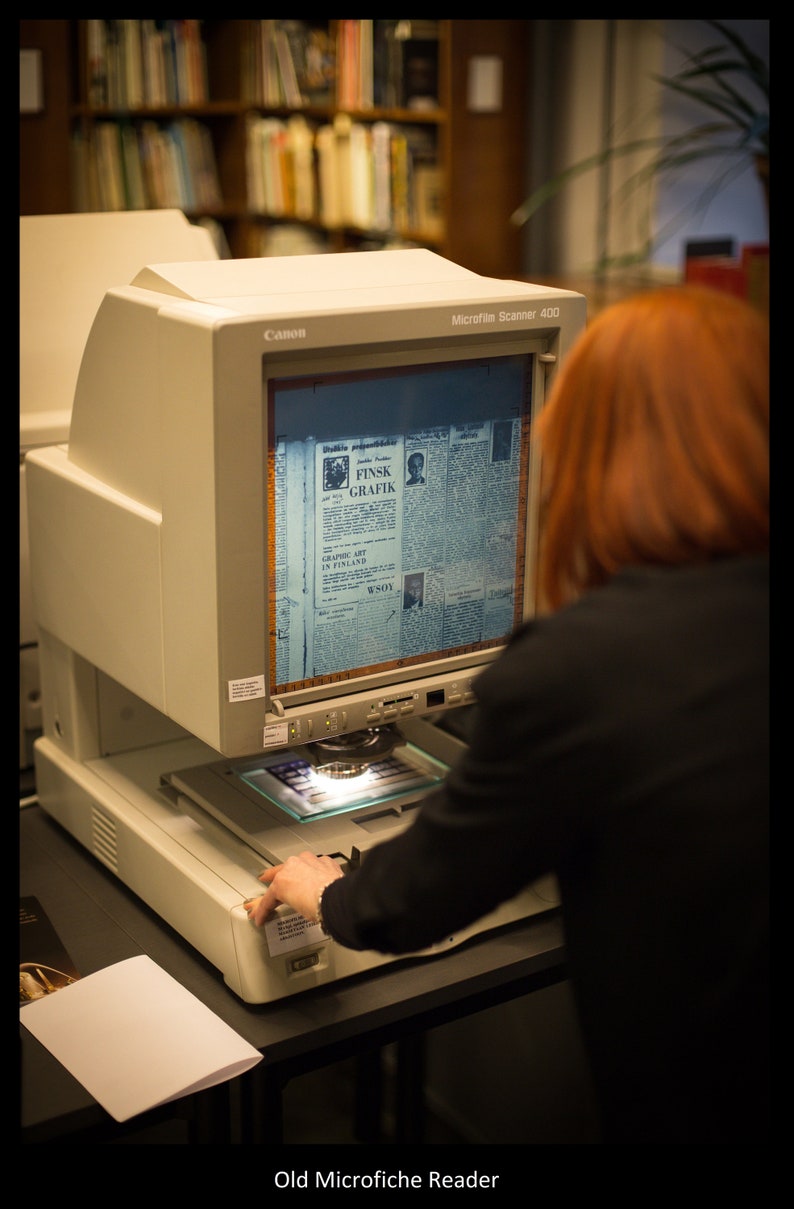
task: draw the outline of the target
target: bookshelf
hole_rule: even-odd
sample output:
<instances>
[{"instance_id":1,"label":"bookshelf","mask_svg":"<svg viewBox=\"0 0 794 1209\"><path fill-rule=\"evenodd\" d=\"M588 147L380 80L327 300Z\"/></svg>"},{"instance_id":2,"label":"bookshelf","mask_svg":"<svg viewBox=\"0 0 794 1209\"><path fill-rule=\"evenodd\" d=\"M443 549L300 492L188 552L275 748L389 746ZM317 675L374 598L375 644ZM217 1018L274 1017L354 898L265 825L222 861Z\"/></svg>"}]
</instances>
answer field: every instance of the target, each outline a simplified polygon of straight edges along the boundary
<instances>
[{"instance_id":1,"label":"bookshelf","mask_svg":"<svg viewBox=\"0 0 794 1209\"><path fill-rule=\"evenodd\" d=\"M474 271L497 277L517 276L521 268L521 236L509 218L526 194L529 39L532 22L524 20L206 20L196 21L65 21L70 92L66 133L70 183L69 210L180 207L190 219L215 225L232 257L411 245L428 246Z\"/></svg>"}]
</instances>

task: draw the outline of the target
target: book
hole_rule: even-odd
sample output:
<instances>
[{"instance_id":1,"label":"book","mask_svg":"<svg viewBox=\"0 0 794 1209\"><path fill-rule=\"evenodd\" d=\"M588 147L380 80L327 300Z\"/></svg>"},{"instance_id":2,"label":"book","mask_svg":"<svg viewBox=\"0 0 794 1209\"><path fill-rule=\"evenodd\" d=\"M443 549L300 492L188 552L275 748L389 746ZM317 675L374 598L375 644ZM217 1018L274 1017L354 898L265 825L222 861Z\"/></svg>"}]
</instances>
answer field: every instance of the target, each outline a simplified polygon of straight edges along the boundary
<instances>
[{"instance_id":1,"label":"book","mask_svg":"<svg viewBox=\"0 0 794 1209\"><path fill-rule=\"evenodd\" d=\"M81 977L72 958L39 900L36 896L20 896L20 1006L36 1001L73 983Z\"/></svg>"},{"instance_id":2,"label":"book","mask_svg":"<svg viewBox=\"0 0 794 1209\"><path fill-rule=\"evenodd\" d=\"M334 39L326 27L311 25L306 36L304 52L299 71L299 82L306 104L325 108L331 104L336 81L336 47Z\"/></svg>"},{"instance_id":3,"label":"book","mask_svg":"<svg viewBox=\"0 0 794 1209\"><path fill-rule=\"evenodd\" d=\"M87 94L89 105L99 107L106 105L108 100L108 91L106 37L105 21L98 19L89 19L87 23Z\"/></svg>"},{"instance_id":4,"label":"book","mask_svg":"<svg viewBox=\"0 0 794 1209\"><path fill-rule=\"evenodd\" d=\"M126 102L120 29L121 21L108 19L104 21L105 33L106 94L105 103L112 109L125 108Z\"/></svg>"},{"instance_id":5,"label":"book","mask_svg":"<svg viewBox=\"0 0 794 1209\"><path fill-rule=\"evenodd\" d=\"M159 107L165 105L167 100L166 80L163 56L164 34L154 19L143 19L141 23L141 34L144 89L144 104L149 107Z\"/></svg>"},{"instance_id":6,"label":"book","mask_svg":"<svg viewBox=\"0 0 794 1209\"><path fill-rule=\"evenodd\" d=\"M100 208L104 211L120 211L126 208L120 132L116 122L103 121L96 124L94 129L100 197Z\"/></svg>"},{"instance_id":7,"label":"book","mask_svg":"<svg viewBox=\"0 0 794 1209\"><path fill-rule=\"evenodd\" d=\"M72 205L75 212L90 212L98 209L96 189L91 167L89 141L82 127L77 127L70 133L70 162L72 189Z\"/></svg>"},{"instance_id":8,"label":"book","mask_svg":"<svg viewBox=\"0 0 794 1209\"><path fill-rule=\"evenodd\" d=\"M193 149L193 159L196 166L194 170L194 185L201 208L208 210L219 209L223 206L223 198L212 136L206 125L190 118L188 128L189 140Z\"/></svg>"},{"instance_id":9,"label":"book","mask_svg":"<svg viewBox=\"0 0 794 1209\"><path fill-rule=\"evenodd\" d=\"M144 182L136 131L132 124L128 122L122 122L120 128L121 143L127 208L132 210L145 209L149 206Z\"/></svg>"},{"instance_id":10,"label":"book","mask_svg":"<svg viewBox=\"0 0 794 1209\"><path fill-rule=\"evenodd\" d=\"M189 104L204 104L208 98L208 80L206 52L201 30L202 21L198 19L187 19L180 22L181 37L184 48L184 57L185 75L187 83L186 98Z\"/></svg>"},{"instance_id":11,"label":"book","mask_svg":"<svg viewBox=\"0 0 794 1209\"><path fill-rule=\"evenodd\" d=\"M297 73L287 32L281 25L277 25L273 34L282 96L285 103L292 108L300 108L304 103L299 87Z\"/></svg>"},{"instance_id":12,"label":"book","mask_svg":"<svg viewBox=\"0 0 794 1209\"><path fill-rule=\"evenodd\" d=\"M337 104L344 110L372 110L374 97L373 67L374 59L373 20L368 19L339 20L337 32Z\"/></svg>"},{"instance_id":13,"label":"book","mask_svg":"<svg viewBox=\"0 0 794 1209\"><path fill-rule=\"evenodd\" d=\"M292 165L293 191L293 202L292 211L296 217L310 221L315 220L317 209L315 171L314 164L314 131L302 116L296 114L289 118L287 124L287 146Z\"/></svg>"},{"instance_id":14,"label":"book","mask_svg":"<svg viewBox=\"0 0 794 1209\"><path fill-rule=\"evenodd\" d=\"M141 39L140 19L126 19L119 22L122 59L122 69L124 77L124 92L127 108L132 109L142 107L145 98L144 87L144 72Z\"/></svg>"},{"instance_id":15,"label":"book","mask_svg":"<svg viewBox=\"0 0 794 1209\"><path fill-rule=\"evenodd\" d=\"M744 297L746 292L744 270L736 254L735 241L729 237L689 241L684 246L684 281L688 284L698 284L724 292L731 293L738 297Z\"/></svg>"},{"instance_id":16,"label":"book","mask_svg":"<svg viewBox=\"0 0 794 1209\"><path fill-rule=\"evenodd\" d=\"M381 106L425 110L437 109L439 102L438 81L439 33L438 20L380 20L375 22L374 39L374 86L376 103Z\"/></svg>"},{"instance_id":17,"label":"book","mask_svg":"<svg viewBox=\"0 0 794 1209\"><path fill-rule=\"evenodd\" d=\"M181 209L191 214L196 208L196 202L194 186L194 165L191 158L191 150L188 144L189 136L189 127L188 120L176 120L169 125L168 131L171 141L173 175L175 192L174 197Z\"/></svg>"},{"instance_id":18,"label":"book","mask_svg":"<svg viewBox=\"0 0 794 1209\"><path fill-rule=\"evenodd\" d=\"M363 123L355 122L350 124L348 143L348 208L344 217L347 224L368 231L373 225L373 201L372 142L371 129Z\"/></svg>"},{"instance_id":19,"label":"book","mask_svg":"<svg viewBox=\"0 0 794 1209\"><path fill-rule=\"evenodd\" d=\"M429 238L441 238L443 222L442 176L438 163L437 141L434 132L426 128L405 126L404 130L406 163L404 169L406 175L405 186L407 190L407 209L406 224L409 230L415 233L423 233Z\"/></svg>"},{"instance_id":20,"label":"book","mask_svg":"<svg viewBox=\"0 0 794 1209\"><path fill-rule=\"evenodd\" d=\"M741 263L727 257L699 257L687 261L685 269L685 283L690 284L697 284L742 298L746 298L746 284L744 268Z\"/></svg>"},{"instance_id":21,"label":"book","mask_svg":"<svg viewBox=\"0 0 794 1209\"><path fill-rule=\"evenodd\" d=\"M410 228L409 173L409 154L406 128L398 126L393 129L391 140L391 190L392 226L397 233L406 234Z\"/></svg>"},{"instance_id":22,"label":"book","mask_svg":"<svg viewBox=\"0 0 794 1209\"><path fill-rule=\"evenodd\" d=\"M765 243L743 245L737 254L735 240L727 239L690 241L685 244L684 279L687 284L698 284L743 298L767 314L769 307L769 245Z\"/></svg>"},{"instance_id":23,"label":"book","mask_svg":"<svg viewBox=\"0 0 794 1209\"><path fill-rule=\"evenodd\" d=\"M770 282L769 243L754 243L742 245L742 265L744 270L747 300L764 313L769 314Z\"/></svg>"},{"instance_id":24,"label":"book","mask_svg":"<svg viewBox=\"0 0 794 1209\"><path fill-rule=\"evenodd\" d=\"M417 30L418 22L412 22L412 36L405 41L402 48L403 68L402 91L402 103L406 108L425 111L437 108L439 104L438 69L438 37L437 30ZM437 23L423 22L426 27Z\"/></svg>"},{"instance_id":25,"label":"book","mask_svg":"<svg viewBox=\"0 0 794 1209\"><path fill-rule=\"evenodd\" d=\"M315 146L317 158L318 190L318 202L320 222L327 229L339 228L342 224L342 215L341 198L336 150L336 139L333 124L323 124L315 132Z\"/></svg>"},{"instance_id":26,"label":"book","mask_svg":"<svg viewBox=\"0 0 794 1209\"><path fill-rule=\"evenodd\" d=\"M356 102L358 108L366 110L373 108L374 98L373 59L374 55L373 40L373 19L361 19L359 23L359 28L357 52L357 81Z\"/></svg>"},{"instance_id":27,"label":"book","mask_svg":"<svg viewBox=\"0 0 794 1209\"><path fill-rule=\"evenodd\" d=\"M373 98L375 106L382 108L396 108L401 94L402 61L401 44L395 40L395 32L399 22L395 20L375 19L373 27Z\"/></svg>"},{"instance_id":28,"label":"book","mask_svg":"<svg viewBox=\"0 0 794 1209\"><path fill-rule=\"evenodd\" d=\"M430 241L442 240L444 232L443 187L443 173L436 163L416 163L413 173L413 199L416 228L420 236Z\"/></svg>"},{"instance_id":29,"label":"book","mask_svg":"<svg viewBox=\"0 0 794 1209\"><path fill-rule=\"evenodd\" d=\"M154 121L148 120L142 123L139 129L139 145L142 169L145 187L151 208L160 208L163 204L160 159L158 145L158 137L159 133L157 125Z\"/></svg>"},{"instance_id":30,"label":"book","mask_svg":"<svg viewBox=\"0 0 794 1209\"><path fill-rule=\"evenodd\" d=\"M277 217L289 213L287 184L288 174L285 167L287 127L282 119L275 117L250 116L248 120L247 133L246 167L248 191L248 203L252 212L266 214Z\"/></svg>"},{"instance_id":31,"label":"book","mask_svg":"<svg viewBox=\"0 0 794 1209\"><path fill-rule=\"evenodd\" d=\"M274 19L260 19L260 53L258 64L257 86L259 91L258 102L268 106L279 106L283 101L275 41L275 33L276 23Z\"/></svg>"},{"instance_id":32,"label":"book","mask_svg":"<svg viewBox=\"0 0 794 1209\"><path fill-rule=\"evenodd\" d=\"M391 152L392 128L388 122L379 121L372 124L371 132L373 205L371 226L375 229L386 231L392 227L392 203Z\"/></svg>"}]
</instances>

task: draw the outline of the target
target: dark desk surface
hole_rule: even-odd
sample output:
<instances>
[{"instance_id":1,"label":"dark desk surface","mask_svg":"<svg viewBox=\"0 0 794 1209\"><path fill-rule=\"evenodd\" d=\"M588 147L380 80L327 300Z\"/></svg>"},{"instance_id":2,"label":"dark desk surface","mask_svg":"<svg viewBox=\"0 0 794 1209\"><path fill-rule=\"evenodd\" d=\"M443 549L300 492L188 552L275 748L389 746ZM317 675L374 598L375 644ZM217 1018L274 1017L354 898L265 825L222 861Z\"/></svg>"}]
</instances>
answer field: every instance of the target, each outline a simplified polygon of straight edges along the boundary
<instances>
[{"instance_id":1,"label":"dark desk surface","mask_svg":"<svg viewBox=\"0 0 794 1209\"><path fill-rule=\"evenodd\" d=\"M269 1125L261 1116L272 1110L282 1087L291 1077L363 1051L385 1045L448 1021L558 982L565 977L562 923L556 911L475 939L455 950L433 958L407 960L269 1004L251 1005L241 1001L227 988L219 972L168 925L36 805L20 811L20 895L36 895L82 975L144 952L265 1055L263 1062L243 1078L249 1081L245 1115L248 1142ZM23 1028L21 1058L21 1117L23 1141L47 1141L112 1121L81 1085Z\"/></svg>"}]
</instances>

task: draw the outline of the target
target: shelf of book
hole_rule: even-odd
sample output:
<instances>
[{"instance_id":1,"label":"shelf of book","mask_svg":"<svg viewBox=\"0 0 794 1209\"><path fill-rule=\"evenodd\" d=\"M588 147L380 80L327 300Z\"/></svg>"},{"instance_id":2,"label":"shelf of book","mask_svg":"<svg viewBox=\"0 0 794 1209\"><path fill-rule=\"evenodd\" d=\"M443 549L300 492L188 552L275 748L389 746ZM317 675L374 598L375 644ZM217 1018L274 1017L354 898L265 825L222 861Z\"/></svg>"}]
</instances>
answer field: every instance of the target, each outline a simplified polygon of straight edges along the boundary
<instances>
[{"instance_id":1,"label":"shelf of book","mask_svg":"<svg viewBox=\"0 0 794 1209\"><path fill-rule=\"evenodd\" d=\"M192 219L216 222L231 256L256 256L277 250L308 251L415 245L429 246L481 274L514 276L520 268L520 236L509 217L524 195L526 88L530 21L239 20L86 20L70 22L76 37L74 102L70 110L70 152L73 210L179 207ZM480 63L499 64L499 95L484 107L472 96L471 71Z\"/></svg>"}]
</instances>

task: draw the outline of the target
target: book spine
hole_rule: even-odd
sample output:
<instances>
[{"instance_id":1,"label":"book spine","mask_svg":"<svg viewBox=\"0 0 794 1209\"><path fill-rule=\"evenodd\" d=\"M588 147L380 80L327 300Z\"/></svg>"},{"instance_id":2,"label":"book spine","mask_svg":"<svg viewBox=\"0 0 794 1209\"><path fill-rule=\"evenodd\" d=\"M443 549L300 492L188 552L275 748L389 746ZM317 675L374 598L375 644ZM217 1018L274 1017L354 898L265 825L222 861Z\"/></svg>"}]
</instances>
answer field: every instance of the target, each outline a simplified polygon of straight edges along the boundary
<instances>
[{"instance_id":1,"label":"book spine","mask_svg":"<svg viewBox=\"0 0 794 1209\"><path fill-rule=\"evenodd\" d=\"M88 76L86 94L89 106L104 107L108 102L107 52L105 20L87 20L87 56Z\"/></svg>"}]
</instances>

